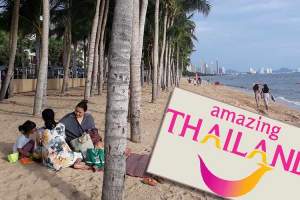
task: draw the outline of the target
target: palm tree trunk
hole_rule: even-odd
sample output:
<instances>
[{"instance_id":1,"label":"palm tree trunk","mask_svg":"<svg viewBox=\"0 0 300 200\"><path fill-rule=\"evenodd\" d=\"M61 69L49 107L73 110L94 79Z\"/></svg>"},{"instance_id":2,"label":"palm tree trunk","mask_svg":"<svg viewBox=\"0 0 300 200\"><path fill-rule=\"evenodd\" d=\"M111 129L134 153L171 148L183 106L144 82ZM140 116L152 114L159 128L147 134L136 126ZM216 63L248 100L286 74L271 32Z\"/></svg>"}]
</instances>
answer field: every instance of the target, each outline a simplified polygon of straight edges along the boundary
<instances>
[{"instance_id":1,"label":"palm tree trunk","mask_svg":"<svg viewBox=\"0 0 300 200\"><path fill-rule=\"evenodd\" d=\"M166 40L166 34L168 14L168 9L167 7L165 13L164 17L163 32L163 38L161 52L159 65L158 78L158 83L157 94L159 97L159 93L161 89L161 84L163 72L163 65L165 49L166 47L165 48Z\"/></svg>"},{"instance_id":2,"label":"palm tree trunk","mask_svg":"<svg viewBox=\"0 0 300 200\"><path fill-rule=\"evenodd\" d=\"M107 21L108 14L110 2L110 0L108 0L106 1L104 17L101 30L100 41L100 46L99 51L100 49L99 56L99 73L98 90L98 94L101 95L102 95L103 87L103 80L106 75L106 70L104 70L104 59L105 41L105 33Z\"/></svg>"},{"instance_id":3,"label":"palm tree trunk","mask_svg":"<svg viewBox=\"0 0 300 200\"><path fill-rule=\"evenodd\" d=\"M100 12L99 16L97 33L96 37L95 48L94 59L93 68L92 79L91 96L95 96L94 95L97 89L97 84L99 80L98 79L98 72L101 73L99 69L99 51L100 41L102 30L102 24L104 15L105 7L105 0L102 0L100 6Z\"/></svg>"},{"instance_id":4,"label":"palm tree trunk","mask_svg":"<svg viewBox=\"0 0 300 200\"><path fill-rule=\"evenodd\" d=\"M71 29L71 15L70 10L67 17L67 21L64 36L64 56L63 60L64 70L64 74L62 87L61 94L65 94L65 93L68 89L68 83L70 70L71 54L71 40L72 42L71 36L72 38ZM71 7L69 6L68 6L69 8Z\"/></svg>"},{"instance_id":5,"label":"palm tree trunk","mask_svg":"<svg viewBox=\"0 0 300 200\"><path fill-rule=\"evenodd\" d=\"M164 90L166 90L168 86L168 75L167 77L168 71L168 63L169 47L169 43L167 39L166 44L166 50L164 58Z\"/></svg>"},{"instance_id":6,"label":"palm tree trunk","mask_svg":"<svg viewBox=\"0 0 300 200\"><path fill-rule=\"evenodd\" d=\"M72 58L72 68L76 69L77 65L77 51L78 45L77 41L74 41L73 46L73 48L72 55L73 53ZM74 75L73 76L74 78Z\"/></svg>"},{"instance_id":7,"label":"palm tree trunk","mask_svg":"<svg viewBox=\"0 0 300 200\"><path fill-rule=\"evenodd\" d=\"M48 60L48 48L49 28L49 19L50 15L49 10L49 0L43 0L43 21L42 42L42 53L41 62L39 70L39 74L37 82L35 97L33 114L35 115L39 115L41 113L43 101L43 96L45 84L46 78L47 80Z\"/></svg>"},{"instance_id":8,"label":"palm tree trunk","mask_svg":"<svg viewBox=\"0 0 300 200\"><path fill-rule=\"evenodd\" d=\"M139 50L140 56L139 54L140 60L142 59L143 51L143 47L144 33L146 17L148 6L148 0L143 0L141 1L140 10L140 37L139 35L140 41ZM144 80L144 66L145 65L141 64L141 86L143 86Z\"/></svg>"},{"instance_id":9,"label":"palm tree trunk","mask_svg":"<svg viewBox=\"0 0 300 200\"><path fill-rule=\"evenodd\" d=\"M140 52L139 53L140 47L140 42L142 42L143 41L139 38L140 36L140 25L139 21L140 15L139 13L140 9L139 0L133 0L133 24L131 52L131 56L130 79L130 111L131 137L131 141L139 143L140 141L141 143L141 127L140 122L141 104L141 78L140 67L141 63Z\"/></svg>"},{"instance_id":10,"label":"palm tree trunk","mask_svg":"<svg viewBox=\"0 0 300 200\"><path fill-rule=\"evenodd\" d=\"M93 69L94 56L95 50L95 43L97 31L99 17L99 13L100 1L102 0L97 0L96 7L95 15L94 16L92 28L90 40L89 45L89 51L88 66L86 79L85 84L85 88L84 99L88 99L90 97L92 73Z\"/></svg>"},{"instance_id":11,"label":"palm tree trunk","mask_svg":"<svg viewBox=\"0 0 300 200\"><path fill-rule=\"evenodd\" d=\"M179 63L180 59L179 54L180 53L179 50L180 50L177 44L177 49L176 64L176 70L175 68L176 74L175 79L176 87L179 87Z\"/></svg>"},{"instance_id":12,"label":"palm tree trunk","mask_svg":"<svg viewBox=\"0 0 300 200\"><path fill-rule=\"evenodd\" d=\"M154 47L153 51L154 55L153 62L153 72L152 89L152 103L155 103L157 98L157 77L158 61L159 47L158 49L159 31L159 0L156 0L155 3L155 26L154 43Z\"/></svg>"},{"instance_id":13,"label":"palm tree trunk","mask_svg":"<svg viewBox=\"0 0 300 200\"><path fill-rule=\"evenodd\" d=\"M48 107L47 106L47 87L48 83L47 85L48 77L48 68L47 66L46 73L45 77L46 77L44 82L43 89L43 95L42 104L42 108ZM47 65L48 67L48 64Z\"/></svg>"},{"instance_id":14,"label":"palm tree trunk","mask_svg":"<svg viewBox=\"0 0 300 200\"><path fill-rule=\"evenodd\" d=\"M7 74L1 89L0 96L0 101L2 101L5 97L9 85L13 76L14 67L16 52L17 48L18 32L19 14L20 0L15 0L14 5L14 6L11 28L10 33L11 37L10 52L9 62Z\"/></svg>"},{"instance_id":15,"label":"palm tree trunk","mask_svg":"<svg viewBox=\"0 0 300 200\"><path fill-rule=\"evenodd\" d=\"M83 44L83 56L84 60L82 61L85 63L83 63L85 71L87 68L87 50L88 48L86 43L86 39L84 39Z\"/></svg>"},{"instance_id":16,"label":"palm tree trunk","mask_svg":"<svg viewBox=\"0 0 300 200\"><path fill-rule=\"evenodd\" d=\"M125 155L127 131L128 99L128 92L130 77L130 58L131 46L132 28L133 0L123 0L121 1L116 1L112 29L112 36L109 48L109 70L106 113L105 132L105 162L104 177L102 193L102 200L118 200L123 199L124 184L126 168Z\"/></svg>"},{"instance_id":17,"label":"palm tree trunk","mask_svg":"<svg viewBox=\"0 0 300 200\"><path fill-rule=\"evenodd\" d=\"M173 87L173 70L174 58L173 60L174 52L174 47L171 47L171 49L170 53L171 51L170 56L170 86Z\"/></svg>"},{"instance_id":18,"label":"palm tree trunk","mask_svg":"<svg viewBox=\"0 0 300 200\"><path fill-rule=\"evenodd\" d=\"M168 90L170 86L171 88L171 63L172 47L170 43L169 44L168 57L167 61L168 59L167 70L167 75L168 79L167 84L167 90Z\"/></svg>"},{"instance_id":19,"label":"palm tree trunk","mask_svg":"<svg viewBox=\"0 0 300 200\"><path fill-rule=\"evenodd\" d=\"M174 58L175 50L176 49L172 48L173 52L172 50L171 64L171 86L174 87L174 71L175 63Z\"/></svg>"}]
</instances>

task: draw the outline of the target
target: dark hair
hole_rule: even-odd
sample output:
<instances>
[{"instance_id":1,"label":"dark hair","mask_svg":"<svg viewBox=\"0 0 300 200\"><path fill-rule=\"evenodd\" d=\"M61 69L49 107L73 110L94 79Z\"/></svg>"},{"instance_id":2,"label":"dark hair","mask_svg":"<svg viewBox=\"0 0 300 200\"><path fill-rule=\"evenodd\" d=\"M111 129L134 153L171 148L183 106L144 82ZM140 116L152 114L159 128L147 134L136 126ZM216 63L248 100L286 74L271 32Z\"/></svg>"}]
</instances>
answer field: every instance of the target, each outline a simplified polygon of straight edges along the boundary
<instances>
[{"instance_id":1,"label":"dark hair","mask_svg":"<svg viewBox=\"0 0 300 200\"><path fill-rule=\"evenodd\" d=\"M42 117L45 123L45 128L48 129L52 130L52 129L56 127L57 123L56 121L55 123L55 114L53 110L51 109L45 109L42 113Z\"/></svg>"},{"instance_id":2,"label":"dark hair","mask_svg":"<svg viewBox=\"0 0 300 200\"><path fill-rule=\"evenodd\" d=\"M36 128L36 124L33 122L29 120L28 120L22 125L21 125L18 127L19 131L23 133L24 134L28 133L29 132L35 128Z\"/></svg>"},{"instance_id":3,"label":"dark hair","mask_svg":"<svg viewBox=\"0 0 300 200\"><path fill-rule=\"evenodd\" d=\"M85 113L87 111L88 107L87 106L88 100L83 100L79 103L78 103L76 107L82 108L84 111Z\"/></svg>"}]
</instances>

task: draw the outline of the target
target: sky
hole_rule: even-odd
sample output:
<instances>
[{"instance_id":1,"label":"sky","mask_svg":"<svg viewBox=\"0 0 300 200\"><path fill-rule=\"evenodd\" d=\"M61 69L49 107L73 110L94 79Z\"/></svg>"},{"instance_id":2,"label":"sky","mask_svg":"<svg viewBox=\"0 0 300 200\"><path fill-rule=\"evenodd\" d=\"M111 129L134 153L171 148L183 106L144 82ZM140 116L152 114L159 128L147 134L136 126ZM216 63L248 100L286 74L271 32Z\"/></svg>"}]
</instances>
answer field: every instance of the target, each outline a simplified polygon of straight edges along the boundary
<instances>
[{"instance_id":1,"label":"sky","mask_svg":"<svg viewBox=\"0 0 300 200\"><path fill-rule=\"evenodd\" d=\"M210 63L214 62L218 59L219 65L229 69L233 69L239 71L248 71L250 67L258 69L262 67L270 67L274 69L285 67L293 69L300 68L300 0L208 0L212 6L210 14L206 17L200 14L194 14L193 19L196 24L195 34L199 40L195 44L195 50L191 57L193 64L199 67L203 62Z\"/></svg>"}]
</instances>

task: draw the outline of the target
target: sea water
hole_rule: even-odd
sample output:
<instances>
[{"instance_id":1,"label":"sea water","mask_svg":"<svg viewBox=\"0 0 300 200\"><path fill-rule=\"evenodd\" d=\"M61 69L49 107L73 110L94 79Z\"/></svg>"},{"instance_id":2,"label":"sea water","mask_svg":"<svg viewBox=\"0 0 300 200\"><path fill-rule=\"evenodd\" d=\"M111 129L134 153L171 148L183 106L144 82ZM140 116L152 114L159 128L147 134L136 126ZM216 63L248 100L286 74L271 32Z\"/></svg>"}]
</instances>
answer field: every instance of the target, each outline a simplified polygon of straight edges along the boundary
<instances>
[{"instance_id":1,"label":"sea water","mask_svg":"<svg viewBox=\"0 0 300 200\"><path fill-rule=\"evenodd\" d=\"M264 83L268 84L272 94L275 98L277 102L283 103L287 105L292 108L300 110L300 73L287 73L283 74L249 74L231 75L217 76L201 77L205 80L209 80L211 82L219 81L221 84L239 89L253 94L252 88L254 83L258 82L259 83Z\"/></svg>"}]
</instances>

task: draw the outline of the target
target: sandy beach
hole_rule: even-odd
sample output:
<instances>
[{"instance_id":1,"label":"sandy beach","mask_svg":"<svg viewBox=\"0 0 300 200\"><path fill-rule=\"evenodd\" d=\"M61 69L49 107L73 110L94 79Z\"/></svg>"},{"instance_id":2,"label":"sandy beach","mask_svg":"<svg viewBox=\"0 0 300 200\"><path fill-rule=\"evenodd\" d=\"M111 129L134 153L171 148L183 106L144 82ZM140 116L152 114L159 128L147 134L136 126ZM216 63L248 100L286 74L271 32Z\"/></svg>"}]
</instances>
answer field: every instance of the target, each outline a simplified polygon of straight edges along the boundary
<instances>
[{"instance_id":1,"label":"sandy beach","mask_svg":"<svg viewBox=\"0 0 300 200\"><path fill-rule=\"evenodd\" d=\"M55 199L59 200L70 199L100 199L102 186L103 172L82 171L70 168L62 170L56 173L36 163L25 165L19 163L13 164L8 163L6 159L8 153L10 153L14 142L19 133L16 128L27 119L37 122L38 126L42 126L42 120L31 116L34 96L34 93L26 93L22 94L18 94L14 97L0 104L0 126L1 130L0 135L0 200L6 200L17 199L21 200L26 199ZM141 183L141 179L127 176L125 184L125 199L136 199L147 200L166 199L175 200L184 199L216 199L206 194L196 190L190 189L168 181L155 187L148 186ZM170 92L162 92L160 98L155 105L150 103L151 97L151 85L147 86L143 88L142 102L142 118L143 140L141 144L134 144L128 141L128 145L134 152L143 153L150 153L155 140L156 136ZM193 86L183 79L181 84L181 88L245 109L256 113L255 102L252 96L224 86L216 86L212 85L204 86ZM58 91L49 91L48 102L49 107L54 109L57 114L56 118L59 119L64 115L72 111L74 107L82 98L84 88L77 88L69 91L69 95L62 97L58 95ZM272 103L270 110L267 115L272 118L300 127L300 112L289 108L280 104ZM93 115L101 134L104 135L105 106L106 95L93 97L90 99L89 110Z\"/></svg>"}]
</instances>

